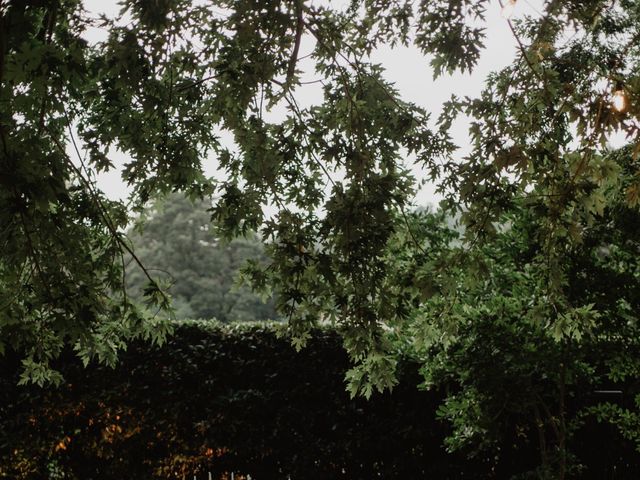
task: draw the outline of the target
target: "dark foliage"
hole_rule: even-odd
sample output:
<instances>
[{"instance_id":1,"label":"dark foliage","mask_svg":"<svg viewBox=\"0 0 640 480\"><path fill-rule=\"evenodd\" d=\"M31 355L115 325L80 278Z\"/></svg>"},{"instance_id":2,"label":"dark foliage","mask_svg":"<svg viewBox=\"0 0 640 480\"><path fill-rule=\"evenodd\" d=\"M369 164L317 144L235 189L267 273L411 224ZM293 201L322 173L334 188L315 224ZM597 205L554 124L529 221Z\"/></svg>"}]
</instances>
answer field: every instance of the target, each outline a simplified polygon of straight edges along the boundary
<instances>
[{"instance_id":1,"label":"dark foliage","mask_svg":"<svg viewBox=\"0 0 640 480\"><path fill-rule=\"evenodd\" d=\"M502 446L507 453L498 464L490 457L466 459L463 452L447 453L442 446L447 426L437 421L434 414L444 392L417 391L418 366L404 361L399 370L400 384L391 392L373 395L369 402L361 398L350 399L344 388L344 374L349 362L338 335L331 330L315 330L307 348L298 353L269 326L224 327L200 322L181 325L165 346L156 348L140 343L131 346L116 369L99 366L83 369L69 354L60 366L67 382L58 389L17 386L18 364L4 359L0 392L0 478L75 478L84 480L136 478L206 478L209 470L217 479L232 471L260 480L292 478L305 480L339 478L357 479L388 478L504 478L530 468L537 461L534 448L515 438ZM596 425L584 434L583 451L591 456L594 472L618 464L620 479L640 462L620 438L610 448L598 450L594 442L603 442L605 437L595 438Z\"/></svg>"}]
</instances>

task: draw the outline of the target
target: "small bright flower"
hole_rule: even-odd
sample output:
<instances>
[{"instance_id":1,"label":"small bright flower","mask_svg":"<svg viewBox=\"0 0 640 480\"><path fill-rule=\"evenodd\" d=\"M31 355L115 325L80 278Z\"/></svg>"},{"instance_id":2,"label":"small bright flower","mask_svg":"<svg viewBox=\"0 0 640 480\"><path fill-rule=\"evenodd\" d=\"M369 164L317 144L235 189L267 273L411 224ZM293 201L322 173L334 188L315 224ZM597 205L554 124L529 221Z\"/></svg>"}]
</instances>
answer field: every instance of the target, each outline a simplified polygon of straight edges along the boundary
<instances>
[{"instance_id":1,"label":"small bright flower","mask_svg":"<svg viewBox=\"0 0 640 480\"><path fill-rule=\"evenodd\" d=\"M517 0L506 0L506 1L502 8L501 12L501 16L506 19L510 19L514 12Z\"/></svg>"},{"instance_id":2,"label":"small bright flower","mask_svg":"<svg viewBox=\"0 0 640 480\"><path fill-rule=\"evenodd\" d=\"M622 89L617 89L613 94L612 100L612 104L614 109L619 112L624 112L627 108L628 104L626 92Z\"/></svg>"}]
</instances>

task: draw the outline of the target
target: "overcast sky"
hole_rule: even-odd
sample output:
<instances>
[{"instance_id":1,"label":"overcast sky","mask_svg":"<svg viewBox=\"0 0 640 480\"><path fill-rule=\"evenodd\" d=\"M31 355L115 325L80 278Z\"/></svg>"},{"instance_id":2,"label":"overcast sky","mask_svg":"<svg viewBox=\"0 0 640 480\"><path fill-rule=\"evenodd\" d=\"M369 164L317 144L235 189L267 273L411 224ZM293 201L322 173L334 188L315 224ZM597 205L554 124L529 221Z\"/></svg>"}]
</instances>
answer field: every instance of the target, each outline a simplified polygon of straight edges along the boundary
<instances>
[{"instance_id":1,"label":"overcast sky","mask_svg":"<svg viewBox=\"0 0 640 480\"><path fill-rule=\"evenodd\" d=\"M472 74L445 75L434 81L432 70L429 65L429 58L422 55L414 48L382 48L373 53L372 60L383 65L386 70L386 78L395 84L402 97L423 107L435 118L440 113L443 103L454 94L461 96L477 96L480 92L487 74L511 63L516 53L515 41L508 27L507 21L500 14L501 10L498 0L491 0L487 13L486 48L483 52L478 65ZM103 191L111 198L125 199L130 191L121 179L118 169L99 176L98 182ZM114 0L85 0L86 9L93 14L104 13L110 16L116 15L119 10L118 2ZM463 155L470 150L468 138L467 121L463 119L453 125L452 134L455 142L460 148L458 155ZM543 0L518 0L513 17L526 14L538 15L542 8ZM316 85L299 89L297 97L302 105L308 105L317 102L319 89ZM437 203L433 185L426 185L419 192L415 200L416 204L421 205ZM209 175L218 175L216 158L209 158L204 163L205 172ZM86 37L91 42L103 40L105 35L103 30L93 29L87 32ZM127 162L127 157L118 152L110 152L110 157L118 167ZM301 47L301 56L309 52L312 47L311 39L305 39ZM425 177L415 165L412 170L417 178ZM330 4L339 6L349 2L342 0ZM308 72L307 79L313 79L313 72Z\"/></svg>"}]
</instances>

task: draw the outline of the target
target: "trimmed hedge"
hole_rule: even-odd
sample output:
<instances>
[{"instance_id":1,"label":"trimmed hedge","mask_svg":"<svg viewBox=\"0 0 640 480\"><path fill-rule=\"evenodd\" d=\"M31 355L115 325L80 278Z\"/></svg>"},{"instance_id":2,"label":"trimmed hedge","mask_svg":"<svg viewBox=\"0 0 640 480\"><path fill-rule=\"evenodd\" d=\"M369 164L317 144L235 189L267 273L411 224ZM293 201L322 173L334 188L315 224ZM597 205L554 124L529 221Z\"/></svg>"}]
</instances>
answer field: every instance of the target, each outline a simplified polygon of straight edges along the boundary
<instances>
[{"instance_id":1,"label":"trimmed hedge","mask_svg":"<svg viewBox=\"0 0 640 480\"><path fill-rule=\"evenodd\" d=\"M450 454L441 447L448 428L434 418L442 393L418 391L418 366L406 361L400 366L400 385L391 393L374 395L371 400L349 399L344 387L344 374L349 365L336 332L317 329L306 347L298 353L269 326L226 327L192 322L182 324L164 347L153 347L138 342L130 347L115 370L94 365L85 370L70 354L60 366L67 382L58 389L16 386L18 365L8 357L3 360L0 390L0 478L106 480L168 478L207 478L206 472L211 472L214 479L223 478L233 470L238 478L249 473L254 480L285 479L388 479L507 478L511 474L530 469L536 464L535 448L525 442L506 448L500 462L493 457L466 459L462 453Z\"/></svg>"}]
</instances>

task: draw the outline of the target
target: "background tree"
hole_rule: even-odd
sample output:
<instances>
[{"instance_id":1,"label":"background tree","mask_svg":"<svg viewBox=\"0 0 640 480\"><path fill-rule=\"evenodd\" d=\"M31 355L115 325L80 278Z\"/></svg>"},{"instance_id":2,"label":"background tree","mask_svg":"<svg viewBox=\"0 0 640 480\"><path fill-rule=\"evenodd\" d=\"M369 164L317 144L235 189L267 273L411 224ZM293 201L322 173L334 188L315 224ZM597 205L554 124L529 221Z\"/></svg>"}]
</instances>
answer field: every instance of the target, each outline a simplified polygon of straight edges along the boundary
<instances>
[{"instance_id":1,"label":"background tree","mask_svg":"<svg viewBox=\"0 0 640 480\"><path fill-rule=\"evenodd\" d=\"M144 213L140 230L130 232L129 236L137 256L155 276L172 284L168 291L172 297L172 305L175 317L181 319L194 318L217 319L222 322L277 319L272 300L266 303L244 286L237 285L240 269L247 261L261 262L265 260L262 243L252 234L226 242L220 240L210 219L211 201L200 201L193 203L180 194L171 194L166 198L154 202ZM134 263L127 271L127 281L130 294L141 299L147 280Z\"/></svg>"}]
</instances>

